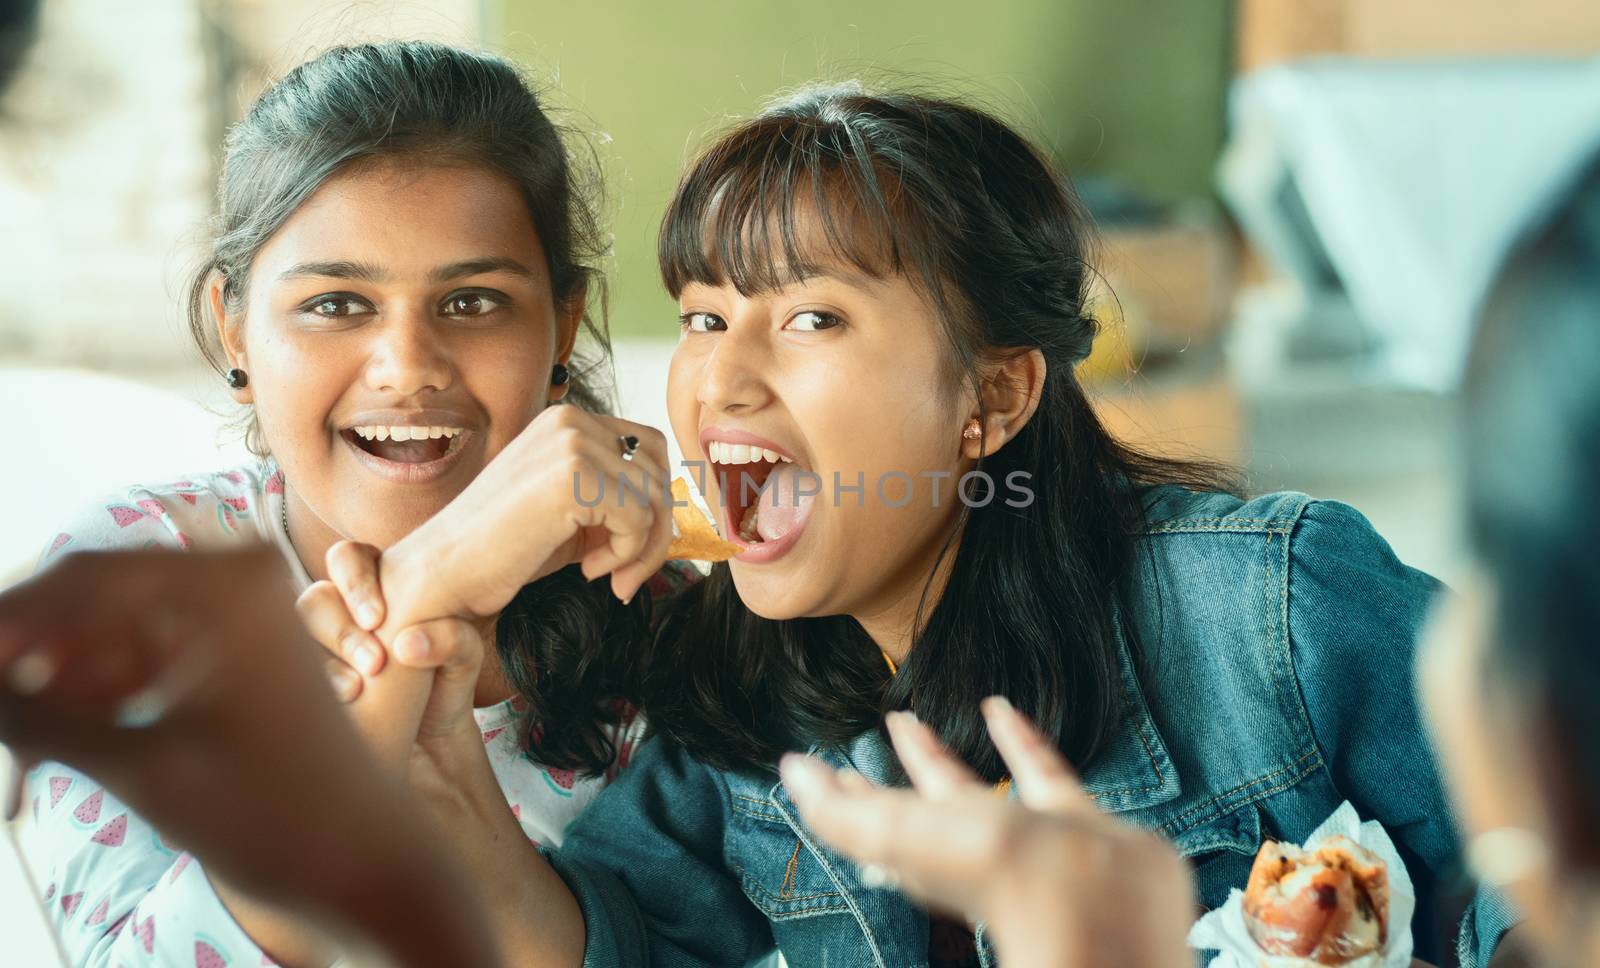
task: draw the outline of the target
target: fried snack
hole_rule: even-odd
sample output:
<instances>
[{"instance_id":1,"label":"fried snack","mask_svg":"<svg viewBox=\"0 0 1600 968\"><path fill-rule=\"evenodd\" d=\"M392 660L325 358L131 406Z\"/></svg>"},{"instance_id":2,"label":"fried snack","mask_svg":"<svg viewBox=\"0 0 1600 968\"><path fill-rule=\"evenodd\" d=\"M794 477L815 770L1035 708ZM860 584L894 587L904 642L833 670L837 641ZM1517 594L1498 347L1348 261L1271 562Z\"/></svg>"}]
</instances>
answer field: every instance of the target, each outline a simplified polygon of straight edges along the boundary
<instances>
[{"instance_id":1,"label":"fried snack","mask_svg":"<svg viewBox=\"0 0 1600 968\"><path fill-rule=\"evenodd\" d=\"M1270 955L1299 957L1320 965L1342 965L1381 949L1388 937L1389 885L1386 865L1378 856L1343 836L1332 836L1312 850L1273 841L1264 842L1252 867L1242 907L1248 932L1262 952Z\"/></svg>"},{"instance_id":2,"label":"fried snack","mask_svg":"<svg viewBox=\"0 0 1600 968\"><path fill-rule=\"evenodd\" d=\"M690 499L687 480L678 477L671 482L671 491L674 501L673 515L675 535L669 547L668 560L692 559L700 561L719 562L735 556L742 550L740 546L722 539L716 530L713 523Z\"/></svg>"}]
</instances>

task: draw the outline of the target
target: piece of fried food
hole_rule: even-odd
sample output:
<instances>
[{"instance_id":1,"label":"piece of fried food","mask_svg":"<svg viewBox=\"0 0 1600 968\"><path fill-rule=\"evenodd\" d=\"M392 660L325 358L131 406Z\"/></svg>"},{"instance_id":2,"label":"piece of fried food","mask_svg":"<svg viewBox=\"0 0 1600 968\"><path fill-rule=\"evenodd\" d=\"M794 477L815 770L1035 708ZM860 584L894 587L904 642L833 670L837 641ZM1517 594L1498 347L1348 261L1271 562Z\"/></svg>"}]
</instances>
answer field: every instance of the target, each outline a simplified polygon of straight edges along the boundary
<instances>
[{"instance_id":1,"label":"piece of fried food","mask_svg":"<svg viewBox=\"0 0 1600 968\"><path fill-rule=\"evenodd\" d=\"M673 515L675 535L669 547L668 560L688 559L711 562L724 561L736 555L742 550L740 546L722 539L711 522L690 499L687 479L677 478L671 482L671 491L674 501Z\"/></svg>"},{"instance_id":2,"label":"piece of fried food","mask_svg":"<svg viewBox=\"0 0 1600 968\"><path fill-rule=\"evenodd\" d=\"M1320 965L1342 965L1381 949L1387 938L1389 887L1386 864L1376 855L1347 838L1334 835L1312 850L1273 841L1264 843L1255 860L1245 892L1243 907L1247 930L1264 954L1299 957Z\"/></svg>"}]
</instances>

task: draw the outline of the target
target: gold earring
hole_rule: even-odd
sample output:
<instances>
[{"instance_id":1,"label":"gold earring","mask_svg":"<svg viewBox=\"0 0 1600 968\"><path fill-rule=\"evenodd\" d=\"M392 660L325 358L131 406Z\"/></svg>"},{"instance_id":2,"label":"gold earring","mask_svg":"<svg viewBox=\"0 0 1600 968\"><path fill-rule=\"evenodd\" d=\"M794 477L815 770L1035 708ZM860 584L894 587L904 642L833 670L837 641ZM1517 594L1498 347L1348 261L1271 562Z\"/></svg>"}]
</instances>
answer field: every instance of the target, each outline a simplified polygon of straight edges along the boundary
<instances>
[{"instance_id":1,"label":"gold earring","mask_svg":"<svg viewBox=\"0 0 1600 968\"><path fill-rule=\"evenodd\" d=\"M973 418L968 423L962 432L962 438L969 440L976 440L981 438L982 434L980 423L977 418Z\"/></svg>"}]
</instances>

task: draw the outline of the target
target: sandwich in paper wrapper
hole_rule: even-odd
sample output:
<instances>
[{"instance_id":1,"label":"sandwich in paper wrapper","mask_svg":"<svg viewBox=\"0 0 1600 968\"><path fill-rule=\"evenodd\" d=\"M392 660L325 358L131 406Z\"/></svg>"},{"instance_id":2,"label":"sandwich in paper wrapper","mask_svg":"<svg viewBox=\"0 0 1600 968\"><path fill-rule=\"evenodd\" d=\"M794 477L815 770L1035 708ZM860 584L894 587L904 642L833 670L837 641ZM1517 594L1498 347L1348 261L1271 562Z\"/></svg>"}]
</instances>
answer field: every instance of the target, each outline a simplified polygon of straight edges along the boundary
<instances>
[{"instance_id":1,"label":"sandwich in paper wrapper","mask_svg":"<svg viewBox=\"0 0 1600 968\"><path fill-rule=\"evenodd\" d=\"M1351 968L1409 968L1413 946L1410 924L1415 905L1413 884L1389 836L1375 820L1363 823L1347 801L1313 832L1302 847L1267 840L1258 853L1245 891L1234 889L1223 906L1204 915L1192 928L1187 939L1191 947L1220 951L1211 968L1305 968L1324 965Z\"/></svg>"}]
</instances>

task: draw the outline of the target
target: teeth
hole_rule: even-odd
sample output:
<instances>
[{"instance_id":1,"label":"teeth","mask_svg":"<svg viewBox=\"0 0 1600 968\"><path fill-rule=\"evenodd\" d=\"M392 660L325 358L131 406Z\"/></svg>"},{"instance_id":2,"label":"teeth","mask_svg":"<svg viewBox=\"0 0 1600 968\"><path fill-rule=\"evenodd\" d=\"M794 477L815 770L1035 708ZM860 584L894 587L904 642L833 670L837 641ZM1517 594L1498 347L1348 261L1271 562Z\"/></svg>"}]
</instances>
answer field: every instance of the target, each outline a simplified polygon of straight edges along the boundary
<instances>
[{"instance_id":1,"label":"teeth","mask_svg":"<svg viewBox=\"0 0 1600 968\"><path fill-rule=\"evenodd\" d=\"M353 433L366 440L393 440L398 441L436 439L442 438L451 439L464 433L463 428L435 426L426 427L405 425L401 426L365 425L350 428Z\"/></svg>"},{"instance_id":2,"label":"teeth","mask_svg":"<svg viewBox=\"0 0 1600 968\"><path fill-rule=\"evenodd\" d=\"M782 455L777 451L747 444L737 444L716 440L712 440L707 442L707 456L712 463L737 465L755 462L784 463L792 463L791 459Z\"/></svg>"}]
</instances>

